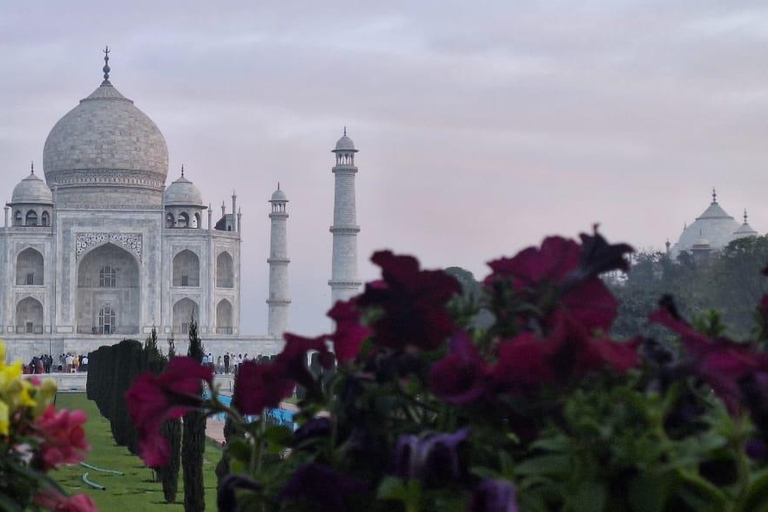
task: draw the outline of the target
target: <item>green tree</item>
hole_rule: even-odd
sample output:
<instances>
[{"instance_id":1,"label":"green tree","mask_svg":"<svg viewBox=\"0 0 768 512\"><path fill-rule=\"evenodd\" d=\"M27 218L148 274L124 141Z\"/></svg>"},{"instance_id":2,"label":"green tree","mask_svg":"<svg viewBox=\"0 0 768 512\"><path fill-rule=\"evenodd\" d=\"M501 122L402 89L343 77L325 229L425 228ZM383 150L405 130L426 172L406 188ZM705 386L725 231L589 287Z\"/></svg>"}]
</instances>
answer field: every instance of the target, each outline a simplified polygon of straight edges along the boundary
<instances>
[{"instance_id":1,"label":"green tree","mask_svg":"<svg viewBox=\"0 0 768 512\"><path fill-rule=\"evenodd\" d=\"M183 418L182 447L182 458L184 486L184 507L186 512L203 512L205 508L204 496L203 465L205 442L205 414L200 411L194 411L186 414ZM197 324L193 317L189 327L189 343L188 356L200 363L204 355L204 349L201 341L197 333Z\"/></svg>"}]
</instances>

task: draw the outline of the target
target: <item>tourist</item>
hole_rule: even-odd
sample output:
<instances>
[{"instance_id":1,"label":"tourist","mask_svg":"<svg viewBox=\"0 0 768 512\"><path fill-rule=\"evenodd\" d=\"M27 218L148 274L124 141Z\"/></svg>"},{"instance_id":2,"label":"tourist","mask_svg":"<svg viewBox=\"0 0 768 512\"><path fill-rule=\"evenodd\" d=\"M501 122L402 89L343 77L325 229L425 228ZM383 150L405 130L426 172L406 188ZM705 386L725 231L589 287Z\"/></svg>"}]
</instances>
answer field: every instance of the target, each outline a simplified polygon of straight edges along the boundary
<instances>
[{"instance_id":1,"label":"tourist","mask_svg":"<svg viewBox=\"0 0 768 512\"><path fill-rule=\"evenodd\" d=\"M71 370L73 362L73 358L71 354L67 353L65 359L65 366L64 371L67 373L71 373Z\"/></svg>"},{"instance_id":2,"label":"tourist","mask_svg":"<svg viewBox=\"0 0 768 512\"><path fill-rule=\"evenodd\" d=\"M201 363L203 366L207 366L208 364L208 359L209 361L208 355L203 354Z\"/></svg>"},{"instance_id":3,"label":"tourist","mask_svg":"<svg viewBox=\"0 0 768 512\"><path fill-rule=\"evenodd\" d=\"M79 369L80 361L80 356L76 354L73 358L73 368L72 373L78 373Z\"/></svg>"},{"instance_id":4,"label":"tourist","mask_svg":"<svg viewBox=\"0 0 768 512\"><path fill-rule=\"evenodd\" d=\"M86 372L87 372L88 368L88 356L87 354L83 356L80 367L81 371Z\"/></svg>"},{"instance_id":5,"label":"tourist","mask_svg":"<svg viewBox=\"0 0 768 512\"><path fill-rule=\"evenodd\" d=\"M224 370L225 374L229 374L230 356L228 352L224 355L223 361L224 359Z\"/></svg>"},{"instance_id":6,"label":"tourist","mask_svg":"<svg viewBox=\"0 0 768 512\"><path fill-rule=\"evenodd\" d=\"M216 369L216 373L222 373L222 357L220 354L217 358Z\"/></svg>"}]
</instances>

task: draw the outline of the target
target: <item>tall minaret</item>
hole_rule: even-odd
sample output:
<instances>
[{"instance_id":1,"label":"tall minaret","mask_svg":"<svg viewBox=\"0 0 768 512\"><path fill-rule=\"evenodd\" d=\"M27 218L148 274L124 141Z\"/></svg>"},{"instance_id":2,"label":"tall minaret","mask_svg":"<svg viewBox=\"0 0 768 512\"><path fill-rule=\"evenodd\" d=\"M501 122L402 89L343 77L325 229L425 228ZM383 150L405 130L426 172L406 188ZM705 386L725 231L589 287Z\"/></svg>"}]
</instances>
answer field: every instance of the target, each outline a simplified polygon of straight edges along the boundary
<instances>
[{"instance_id":1,"label":"tall minaret","mask_svg":"<svg viewBox=\"0 0 768 512\"><path fill-rule=\"evenodd\" d=\"M330 229L333 236L332 275L329 284L332 290L332 305L339 300L346 300L357 294L362 283L357 276L357 235L360 230L356 220L355 175L358 171L354 163L354 156L357 151L352 140L346 134L346 127L343 136L339 139L333 152L336 156L336 164L332 170L335 176L334 222Z\"/></svg>"},{"instance_id":2,"label":"tall minaret","mask_svg":"<svg viewBox=\"0 0 768 512\"><path fill-rule=\"evenodd\" d=\"M278 189L271 195L271 212L269 216L271 220L270 255L268 260L270 271L269 277L268 320L268 334L274 336L281 337L287 329L288 321L288 308L291 301L289 297L288 268L289 261L287 249L287 220L289 216L286 210L287 197L278 184Z\"/></svg>"}]
</instances>

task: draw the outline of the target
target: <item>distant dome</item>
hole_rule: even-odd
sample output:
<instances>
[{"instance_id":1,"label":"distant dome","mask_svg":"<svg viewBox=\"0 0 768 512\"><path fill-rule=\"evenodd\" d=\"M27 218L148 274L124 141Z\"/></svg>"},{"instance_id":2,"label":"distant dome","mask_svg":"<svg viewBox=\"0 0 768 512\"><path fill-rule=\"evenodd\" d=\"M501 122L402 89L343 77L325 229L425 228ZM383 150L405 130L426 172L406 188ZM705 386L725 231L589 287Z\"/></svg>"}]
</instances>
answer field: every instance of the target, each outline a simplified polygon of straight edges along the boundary
<instances>
[{"instance_id":1,"label":"distant dome","mask_svg":"<svg viewBox=\"0 0 768 512\"><path fill-rule=\"evenodd\" d=\"M737 240L739 239L759 236L759 233L752 228L746 221L733 233L731 237L731 241Z\"/></svg>"},{"instance_id":2,"label":"distant dome","mask_svg":"<svg viewBox=\"0 0 768 512\"><path fill-rule=\"evenodd\" d=\"M46 178L50 184L84 184L96 182L118 186L122 184L141 184L158 189L162 187L167 173L168 161L168 151L165 139L155 123L109 83L105 82L57 122L47 137L44 149L44 170ZM149 179L151 183L141 181L142 177Z\"/></svg>"},{"instance_id":3,"label":"distant dome","mask_svg":"<svg viewBox=\"0 0 768 512\"><path fill-rule=\"evenodd\" d=\"M699 240L703 239L711 249L716 250L724 248L732 240L732 236L740 227L739 223L722 209L714 196L713 201L705 211L690 225L686 227L671 251L673 257L677 257L682 251L691 251L695 245L699 245Z\"/></svg>"},{"instance_id":4,"label":"distant dome","mask_svg":"<svg viewBox=\"0 0 768 512\"><path fill-rule=\"evenodd\" d=\"M283 201L287 202L288 200L286 194L279 188L275 190L271 197L271 201Z\"/></svg>"},{"instance_id":5,"label":"distant dome","mask_svg":"<svg viewBox=\"0 0 768 512\"><path fill-rule=\"evenodd\" d=\"M50 189L42 179L38 178L33 172L21 181L14 189L12 195L12 204L24 203L33 204L53 204L52 193Z\"/></svg>"},{"instance_id":6,"label":"distant dome","mask_svg":"<svg viewBox=\"0 0 768 512\"><path fill-rule=\"evenodd\" d=\"M201 194L197 187L189 180L182 176L166 188L164 197L166 206L203 206L203 202Z\"/></svg>"},{"instance_id":7,"label":"distant dome","mask_svg":"<svg viewBox=\"0 0 768 512\"><path fill-rule=\"evenodd\" d=\"M351 151L356 152L357 150L355 148L354 143L351 138L347 137L345 133L337 142L335 147L334 152L339 151Z\"/></svg>"}]
</instances>

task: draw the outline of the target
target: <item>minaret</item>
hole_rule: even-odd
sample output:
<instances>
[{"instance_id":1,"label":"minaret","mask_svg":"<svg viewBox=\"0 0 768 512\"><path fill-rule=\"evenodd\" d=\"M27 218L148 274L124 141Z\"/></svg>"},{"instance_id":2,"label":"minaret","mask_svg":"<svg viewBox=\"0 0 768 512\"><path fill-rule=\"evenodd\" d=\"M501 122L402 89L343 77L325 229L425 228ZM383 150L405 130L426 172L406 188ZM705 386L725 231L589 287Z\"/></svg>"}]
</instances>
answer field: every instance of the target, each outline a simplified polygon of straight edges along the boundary
<instances>
[{"instance_id":1,"label":"minaret","mask_svg":"<svg viewBox=\"0 0 768 512\"><path fill-rule=\"evenodd\" d=\"M269 216L271 220L270 255L268 260L270 271L269 277L268 320L268 334L277 337L281 337L288 327L288 308L291 301L289 297L288 268L289 261L287 249L287 220L289 216L286 210L287 197L278 184L278 189L271 195L271 212Z\"/></svg>"},{"instance_id":2,"label":"minaret","mask_svg":"<svg viewBox=\"0 0 768 512\"><path fill-rule=\"evenodd\" d=\"M336 156L336 164L332 170L335 176L334 222L330 229L333 236L332 275L329 284L332 290L332 305L341 300L346 300L357 294L362 283L357 276L357 235L360 230L356 220L355 175L358 171L354 163L354 156L357 151L352 140L347 136L345 127L343 136L339 139L333 152Z\"/></svg>"}]
</instances>

